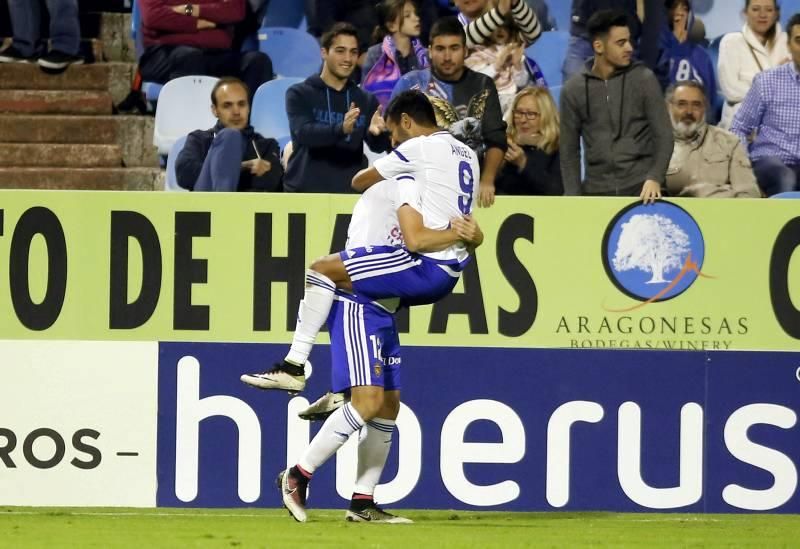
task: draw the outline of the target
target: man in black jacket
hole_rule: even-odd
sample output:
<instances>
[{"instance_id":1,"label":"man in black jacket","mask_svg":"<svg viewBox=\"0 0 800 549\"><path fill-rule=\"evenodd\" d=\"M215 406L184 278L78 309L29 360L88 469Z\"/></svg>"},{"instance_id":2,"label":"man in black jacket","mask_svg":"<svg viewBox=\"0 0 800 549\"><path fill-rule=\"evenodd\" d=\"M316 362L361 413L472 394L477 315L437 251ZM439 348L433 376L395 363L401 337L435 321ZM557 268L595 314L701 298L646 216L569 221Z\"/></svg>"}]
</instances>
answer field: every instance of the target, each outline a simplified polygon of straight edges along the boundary
<instances>
[{"instance_id":1,"label":"man in black jacket","mask_svg":"<svg viewBox=\"0 0 800 549\"><path fill-rule=\"evenodd\" d=\"M266 138L255 132L249 124L249 90L245 83L235 78L223 78L218 81L211 93L212 111L219 121L210 130L197 130L190 133L176 163L176 173L178 184L187 189L197 191L281 191L283 171L279 159L279 147L276 139Z\"/></svg>"}]
</instances>

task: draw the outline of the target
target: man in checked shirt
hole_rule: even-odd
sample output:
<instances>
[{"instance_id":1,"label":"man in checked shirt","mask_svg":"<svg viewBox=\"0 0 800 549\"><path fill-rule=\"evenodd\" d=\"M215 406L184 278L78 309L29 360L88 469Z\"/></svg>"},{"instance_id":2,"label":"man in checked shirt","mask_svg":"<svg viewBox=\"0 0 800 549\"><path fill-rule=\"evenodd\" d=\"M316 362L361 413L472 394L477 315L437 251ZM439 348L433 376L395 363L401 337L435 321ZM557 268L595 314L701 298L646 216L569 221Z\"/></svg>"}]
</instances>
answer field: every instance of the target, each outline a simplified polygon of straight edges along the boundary
<instances>
[{"instance_id":1,"label":"man in checked shirt","mask_svg":"<svg viewBox=\"0 0 800 549\"><path fill-rule=\"evenodd\" d=\"M792 60L785 64L758 74L734 119L731 129L749 149L749 153L757 180L764 193L769 196L780 193L800 190L800 13L792 16L787 26L787 33Z\"/></svg>"}]
</instances>

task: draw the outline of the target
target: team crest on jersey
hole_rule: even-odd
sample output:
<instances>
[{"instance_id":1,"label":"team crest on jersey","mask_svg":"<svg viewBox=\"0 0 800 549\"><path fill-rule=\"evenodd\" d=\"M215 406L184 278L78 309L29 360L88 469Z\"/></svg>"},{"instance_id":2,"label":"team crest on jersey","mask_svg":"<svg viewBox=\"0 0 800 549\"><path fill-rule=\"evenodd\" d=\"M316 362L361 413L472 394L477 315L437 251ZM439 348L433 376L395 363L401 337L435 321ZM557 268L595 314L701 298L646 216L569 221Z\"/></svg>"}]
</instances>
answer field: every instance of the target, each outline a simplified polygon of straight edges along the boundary
<instances>
[{"instance_id":1,"label":"team crest on jersey","mask_svg":"<svg viewBox=\"0 0 800 549\"><path fill-rule=\"evenodd\" d=\"M382 369L382 365L380 362L376 362L373 367L374 372L376 377L380 377Z\"/></svg>"}]
</instances>

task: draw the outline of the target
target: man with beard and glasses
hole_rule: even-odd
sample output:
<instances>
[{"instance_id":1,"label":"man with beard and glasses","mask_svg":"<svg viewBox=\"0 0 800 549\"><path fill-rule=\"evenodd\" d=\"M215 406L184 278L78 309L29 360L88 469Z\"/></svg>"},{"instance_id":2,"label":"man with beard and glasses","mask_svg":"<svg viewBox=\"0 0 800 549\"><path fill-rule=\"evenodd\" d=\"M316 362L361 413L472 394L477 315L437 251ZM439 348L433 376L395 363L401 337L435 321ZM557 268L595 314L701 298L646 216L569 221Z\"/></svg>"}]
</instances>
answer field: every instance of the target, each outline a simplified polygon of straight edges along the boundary
<instances>
[{"instance_id":1,"label":"man with beard and glasses","mask_svg":"<svg viewBox=\"0 0 800 549\"><path fill-rule=\"evenodd\" d=\"M672 122L675 145L666 178L667 191L671 196L688 197L740 198L757 198L761 196L746 150L737 137L729 132L706 123L707 98L703 85L694 81L680 81L667 88L666 99Z\"/></svg>"}]
</instances>

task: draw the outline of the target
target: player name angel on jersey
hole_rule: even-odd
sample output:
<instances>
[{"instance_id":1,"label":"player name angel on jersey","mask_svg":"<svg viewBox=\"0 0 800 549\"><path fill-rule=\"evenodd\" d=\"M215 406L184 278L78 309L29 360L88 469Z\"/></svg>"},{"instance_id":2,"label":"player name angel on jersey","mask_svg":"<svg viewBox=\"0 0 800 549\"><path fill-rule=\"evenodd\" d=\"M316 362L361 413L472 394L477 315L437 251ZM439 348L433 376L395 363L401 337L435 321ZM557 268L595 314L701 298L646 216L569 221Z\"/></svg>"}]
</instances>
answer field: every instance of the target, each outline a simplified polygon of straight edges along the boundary
<instances>
[{"instance_id":1,"label":"player name angel on jersey","mask_svg":"<svg viewBox=\"0 0 800 549\"><path fill-rule=\"evenodd\" d=\"M404 142L388 155L375 161L374 168L386 179L395 178L397 186L417 185L417 193L404 195L404 199L422 215L424 226L436 230L446 229L451 219L470 214L478 194L480 171L477 155L470 148L445 131L439 131L427 136L416 137ZM469 256L466 246L460 242L442 251L423 254L435 260L465 262ZM400 179L405 174L411 175L411 179Z\"/></svg>"}]
</instances>

